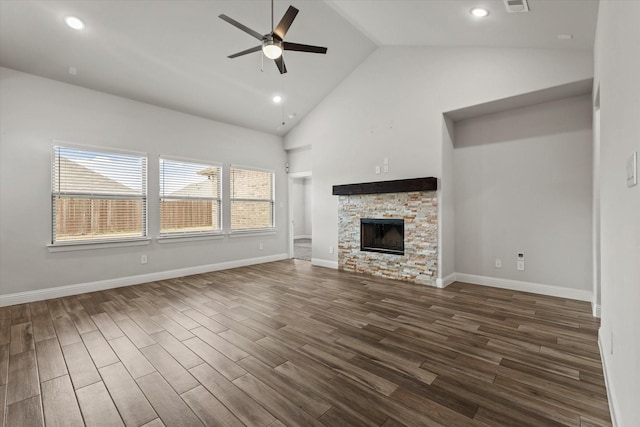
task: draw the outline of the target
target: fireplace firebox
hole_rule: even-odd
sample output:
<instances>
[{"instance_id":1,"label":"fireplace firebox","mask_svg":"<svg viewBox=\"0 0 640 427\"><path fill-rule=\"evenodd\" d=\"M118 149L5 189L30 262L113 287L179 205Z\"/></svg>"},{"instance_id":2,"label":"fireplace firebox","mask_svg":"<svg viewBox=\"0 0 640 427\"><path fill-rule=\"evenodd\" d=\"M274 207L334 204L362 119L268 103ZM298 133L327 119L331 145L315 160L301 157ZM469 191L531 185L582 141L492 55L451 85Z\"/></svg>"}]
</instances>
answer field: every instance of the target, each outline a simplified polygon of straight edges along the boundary
<instances>
[{"instance_id":1,"label":"fireplace firebox","mask_svg":"<svg viewBox=\"0 0 640 427\"><path fill-rule=\"evenodd\" d=\"M361 244L361 251L365 251L400 255L404 255L404 219L386 219L360 218Z\"/></svg>"}]
</instances>

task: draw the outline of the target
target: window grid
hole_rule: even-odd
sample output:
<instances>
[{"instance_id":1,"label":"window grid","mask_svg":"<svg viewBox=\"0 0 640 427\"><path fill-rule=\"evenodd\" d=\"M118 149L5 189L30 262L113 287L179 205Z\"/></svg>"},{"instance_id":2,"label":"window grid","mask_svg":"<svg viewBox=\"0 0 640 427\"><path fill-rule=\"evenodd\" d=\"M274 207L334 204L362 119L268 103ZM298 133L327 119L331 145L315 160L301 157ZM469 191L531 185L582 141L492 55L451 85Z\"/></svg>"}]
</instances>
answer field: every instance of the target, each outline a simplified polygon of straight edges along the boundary
<instances>
[{"instance_id":1,"label":"window grid","mask_svg":"<svg viewBox=\"0 0 640 427\"><path fill-rule=\"evenodd\" d=\"M52 160L52 244L98 243L104 241L122 241L145 237L147 233L147 157L143 155L110 150L54 146Z\"/></svg>"},{"instance_id":2,"label":"window grid","mask_svg":"<svg viewBox=\"0 0 640 427\"><path fill-rule=\"evenodd\" d=\"M274 182L275 174L269 171L231 166L230 170L231 214L231 231L272 230L275 226L274 211L275 201Z\"/></svg>"},{"instance_id":3,"label":"window grid","mask_svg":"<svg viewBox=\"0 0 640 427\"><path fill-rule=\"evenodd\" d=\"M212 234L216 234L222 232L221 166L217 164L165 158L160 158L160 237Z\"/></svg>"}]
</instances>

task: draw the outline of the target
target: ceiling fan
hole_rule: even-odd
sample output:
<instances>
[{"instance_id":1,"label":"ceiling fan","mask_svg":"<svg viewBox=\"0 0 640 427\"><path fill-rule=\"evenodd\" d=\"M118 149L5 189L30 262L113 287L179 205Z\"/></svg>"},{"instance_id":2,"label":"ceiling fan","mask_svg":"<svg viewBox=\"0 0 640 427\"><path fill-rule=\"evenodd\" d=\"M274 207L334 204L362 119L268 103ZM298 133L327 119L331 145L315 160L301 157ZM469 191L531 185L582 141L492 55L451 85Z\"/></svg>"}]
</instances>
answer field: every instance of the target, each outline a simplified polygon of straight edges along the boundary
<instances>
[{"instance_id":1,"label":"ceiling fan","mask_svg":"<svg viewBox=\"0 0 640 427\"><path fill-rule=\"evenodd\" d=\"M279 72L284 75L287 71L282 55L284 50L303 52L326 54L327 48L323 47L294 43L284 41L285 36L296 16L300 11L291 5L275 28L274 23L273 0L271 0L271 16L272 30L269 34L262 35L233 19L223 14L219 15L220 18L248 34L261 41L261 45L227 56L230 58L234 58L262 50L266 57L274 60Z\"/></svg>"}]
</instances>

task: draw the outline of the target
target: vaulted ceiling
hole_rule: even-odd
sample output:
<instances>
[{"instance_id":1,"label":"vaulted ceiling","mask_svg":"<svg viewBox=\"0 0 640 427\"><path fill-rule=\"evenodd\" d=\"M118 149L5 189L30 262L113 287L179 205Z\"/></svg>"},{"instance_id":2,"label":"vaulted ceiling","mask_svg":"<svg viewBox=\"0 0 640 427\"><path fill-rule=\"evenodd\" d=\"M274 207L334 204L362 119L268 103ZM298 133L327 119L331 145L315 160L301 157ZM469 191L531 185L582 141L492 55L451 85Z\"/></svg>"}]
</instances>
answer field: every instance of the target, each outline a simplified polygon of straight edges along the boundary
<instances>
[{"instance_id":1,"label":"vaulted ceiling","mask_svg":"<svg viewBox=\"0 0 640 427\"><path fill-rule=\"evenodd\" d=\"M0 65L6 67L156 105L281 136L290 130L378 46L398 45L455 47L459 46L593 49L598 4L597 0L529 0L530 13L506 13L503 0L274 0L275 23L291 4L300 10L286 37L290 41L328 47L327 55L288 52L283 56L289 73L281 75L274 64L259 52L229 60L227 55L258 45L257 40L218 18L223 13L263 34L271 31L271 5L268 0L198 1L158 0L45 1L1 0L0 5ZM64 25L64 18L70 15L83 19L87 27L81 31L74 31ZM475 5L489 9L489 17L479 19L468 13ZM284 103L276 104L271 100L275 94L283 96ZM557 35L572 35L571 39L559 39Z\"/></svg>"}]
</instances>

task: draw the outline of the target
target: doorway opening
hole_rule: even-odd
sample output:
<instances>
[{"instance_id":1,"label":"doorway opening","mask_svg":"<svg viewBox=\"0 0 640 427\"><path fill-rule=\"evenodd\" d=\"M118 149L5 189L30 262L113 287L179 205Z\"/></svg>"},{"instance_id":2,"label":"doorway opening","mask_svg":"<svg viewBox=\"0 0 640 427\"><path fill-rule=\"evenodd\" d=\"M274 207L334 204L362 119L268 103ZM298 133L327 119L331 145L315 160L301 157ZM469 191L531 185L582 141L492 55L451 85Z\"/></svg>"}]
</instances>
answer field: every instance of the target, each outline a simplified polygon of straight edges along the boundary
<instances>
[{"instance_id":1,"label":"doorway opening","mask_svg":"<svg viewBox=\"0 0 640 427\"><path fill-rule=\"evenodd\" d=\"M312 179L310 173L290 174L290 203L291 215L290 234L291 238L290 247L290 253L292 258L308 261L312 260Z\"/></svg>"}]
</instances>

